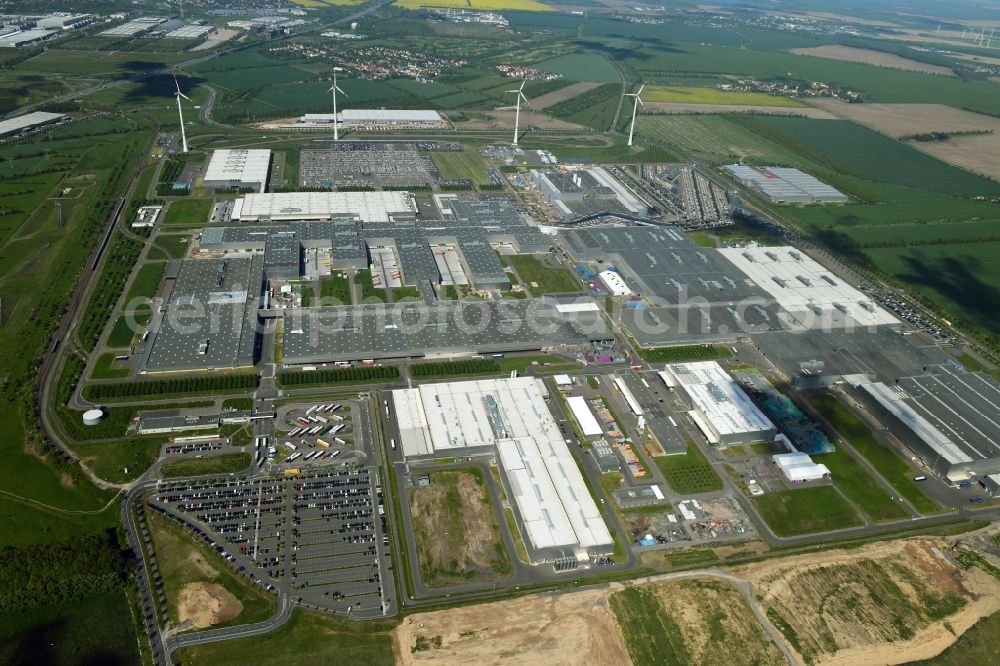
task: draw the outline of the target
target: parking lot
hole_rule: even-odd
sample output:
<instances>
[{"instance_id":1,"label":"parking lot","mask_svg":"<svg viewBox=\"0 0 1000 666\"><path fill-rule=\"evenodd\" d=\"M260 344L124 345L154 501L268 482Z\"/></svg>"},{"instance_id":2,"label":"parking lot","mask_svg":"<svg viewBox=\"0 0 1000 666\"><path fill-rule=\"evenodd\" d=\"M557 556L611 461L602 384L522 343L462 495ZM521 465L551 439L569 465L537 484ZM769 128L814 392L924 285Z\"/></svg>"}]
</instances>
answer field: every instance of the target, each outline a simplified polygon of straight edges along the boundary
<instances>
[{"instance_id":1,"label":"parking lot","mask_svg":"<svg viewBox=\"0 0 1000 666\"><path fill-rule=\"evenodd\" d=\"M381 489L374 469L363 468L355 470L317 470L292 480L291 576L292 594L300 597L305 605L318 606L358 617L380 617L393 611L389 540Z\"/></svg>"}]
</instances>

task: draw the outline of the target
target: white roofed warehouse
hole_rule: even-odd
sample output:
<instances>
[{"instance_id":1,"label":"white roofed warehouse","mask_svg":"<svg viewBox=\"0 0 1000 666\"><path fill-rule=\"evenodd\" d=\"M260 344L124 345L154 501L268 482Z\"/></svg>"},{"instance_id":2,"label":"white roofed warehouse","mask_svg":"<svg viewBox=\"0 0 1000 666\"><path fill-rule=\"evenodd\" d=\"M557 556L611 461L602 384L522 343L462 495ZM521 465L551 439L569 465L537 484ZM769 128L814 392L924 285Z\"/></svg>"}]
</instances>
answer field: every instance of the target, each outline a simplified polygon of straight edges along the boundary
<instances>
[{"instance_id":1,"label":"white roofed warehouse","mask_svg":"<svg viewBox=\"0 0 1000 666\"><path fill-rule=\"evenodd\" d=\"M384 222L414 220L418 209L413 197L409 192L395 191L364 192L302 192L249 194L236 200L233 206L232 219L242 222L355 220L367 222Z\"/></svg>"},{"instance_id":2,"label":"white roofed warehouse","mask_svg":"<svg viewBox=\"0 0 1000 666\"><path fill-rule=\"evenodd\" d=\"M667 365L659 374L668 388L679 391L690 408L689 415L711 444L722 447L760 442L771 442L776 434L776 428L718 363L710 361Z\"/></svg>"},{"instance_id":3,"label":"white roofed warehouse","mask_svg":"<svg viewBox=\"0 0 1000 666\"><path fill-rule=\"evenodd\" d=\"M213 152L204 177L204 185L209 188L222 189L234 188L241 189L250 188L258 192L264 192L268 181L271 153L270 149L220 149Z\"/></svg>"},{"instance_id":4,"label":"white roofed warehouse","mask_svg":"<svg viewBox=\"0 0 1000 666\"><path fill-rule=\"evenodd\" d=\"M545 387L541 380L529 377L428 384L392 392L393 412L396 416L402 451L407 459L416 457L488 454L498 457L506 494L511 499L531 562L538 564L565 558L583 559L610 554L614 549L613 539L543 397Z\"/></svg>"}]
</instances>

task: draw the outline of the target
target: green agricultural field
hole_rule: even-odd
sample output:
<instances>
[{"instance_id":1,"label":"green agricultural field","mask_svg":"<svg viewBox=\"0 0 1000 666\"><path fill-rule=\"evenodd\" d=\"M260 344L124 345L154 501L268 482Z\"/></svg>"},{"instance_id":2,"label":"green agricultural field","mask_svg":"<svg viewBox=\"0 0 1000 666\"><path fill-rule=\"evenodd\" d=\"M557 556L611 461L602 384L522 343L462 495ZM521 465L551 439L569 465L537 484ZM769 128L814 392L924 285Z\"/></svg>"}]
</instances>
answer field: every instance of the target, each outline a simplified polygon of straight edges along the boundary
<instances>
[{"instance_id":1,"label":"green agricultural field","mask_svg":"<svg viewBox=\"0 0 1000 666\"><path fill-rule=\"evenodd\" d=\"M169 202L163 224L167 226L171 225L193 227L207 225L214 204L213 200L201 199L181 199Z\"/></svg>"},{"instance_id":2,"label":"green agricultural field","mask_svg":"<svg viewBox=\"0 0 1000 666\"><path fill-rule=\"evenodd\" d=\"M912 479L914 472L907 463L893 451L876 440L871 430L845 405L832 395L816 395L808 397L808 401L840 435L846 439L886 480L922 514L940 513L942 509L939 505L924 494Z\"/></svg>"},{"instance_id":3,"label":"green agricultural field","mask_svg":"<svg viewBox=\"0 0 1000 666\"><path fill-rule=\"evenodd\" d=\"M636 122L638 140L659 143L687 154L699 161L716 165L736 163L773 166L809 167L808 161L794 152L720 116L714 115L658 115L646 114L639 116Z\"/></svg>"},{"instance_id":4,"label":"green agricultural field","mask_svg":"<svg viewBox=\"0 0 1000 666\"><path fill-rule=\"evenodd\" d=\"M863 178L921 190L963 197L988 196L1000 196L1000 183L973 174L940 161L900 141L894 140L865 127L847 121L822 120L788 116L762 116L740 121L752 129L766 133L767 137L800 154L819 154L838 172L853 173Z\"/></svg>"},{"instance_id":5,"label":"green agricultural field","mask_svg":"<svg viewBox=\"0 0 1000 666\"><path fill-rule=\"evenodd\" d=\"M237 453L217 456L173 461L164 465L161 469L163 476L167 478L193 476L209 474L220 474L240 472L248 468L253 461L250 455L245 453Z\"/></svg>"},{"instance_id":6,"label":"green agricultural field","mask_svg":"<svg viewBox=\"0 0 1000 666\"><path fill-rule=\"evenodd\" d=\"M324 664L329 663L350 663L368 666L391 666L395 663L393 638L390 632L397 622L391 620L358 622L295 609L287 622L266 635L200 645L182 650L177 653L179 661L187 666L244 666L248 654L252 654L255 666L288 666L292 663Z\"/></svg>"},{"instance_id":7,"label":"green agricultural field","mask_svg":"<svg viewBox=\"0 0 1000 666\"><path fill-rule=\"evenodd\" d=\"M698 447L689 442L687 452L681 455L657 456L653 459L671 489L680 494L695 494L719 490L723 489L723 482Z\"/></svg>"},{"instance_id":8,"label":"green agricultural field","mask_svg":"<svg viewBox=\"0 0 1000 666\"><path fill-rule=\"evenodd\" d=\"M786 107L805 107L803 103L795 99L762 93L746 92L732 92L715 88L680 86L648 86L643 93L643 101L648 102L696 104L731 105Z\"/></svg>"},{"instance_id":9,"label":"green agricultural field","mask_svg":"<svg viewBox=\"0 0 1000 666\"><path fill-rule=\"evenodd\" d=\"M125 590L107 593L53 607L40 608L21 613L0 616L0 664L139 664L140 657L128 601Z\"/></svg>"},{"instance_id":10,"label":"green agricultural field","mask_svg":"<svg viewBox=\"0 0 1000 666\"><path fill-rule=\"evenodd\" d=\"M129 368L119 368L113 367L115 362L116 353L112 352L101 355L95 363L90 376L91 379L121 379L127 377L130 373Z\"/></svg>"},{"instance_id":11,"label":"green agricultural field","mask_svg":"<svg viewBox=\"0 0 1000 666\"><path fill-rule=\"evenodd\" d=\"M565 293L581 291L581 287L570 271L563 267L550 266L534 255L508 255L503 257L507 264L514 269L527 289L535 296L552 293Z\"/></svg>"},{"instance_id":12,"label":"green agricultural field","mask_svg":"<svg viewBox=\"0 0 1000 666\"><path fill-rule=\"evenodd\" d=\"M584 81L604 83L619 83L621 78L618 72L610 60L598 54L585 52L578 52L556 57L536 63L533 66L548 72L561 74L566 81Z\"/></svg>"},{"instance_id":13,"label":"green agricultural field","mask_svg":"<svg viewBox=\"0 0 1000 666\"><path fill-rule=\"evenodd\" d=\"M159 53L125 52L112 53L92 51L48 50L17 65L15 69L20 72L82 77L107 78L140 73L162 68L167 65L191 59L190 54L180 53Z\"/></svg>"},{"instance_id":14,"label":"green agricultural field","mask_svg":"<svg viewBox=\"0 0 1000 666\"><path fill-rule=\"evenodd\" d=\"M818 486L768 493L758 497L752 497L751 500L761 517L776 535L786 537L847 528L863 525L863 521L854 510L833 486Z\"/></svg>"},{"instance_id":15,"label":"green agricultural field","mask_svg":"<svg viewBox=\"0 0 1000 666\"><path fill-rule=\"evenodd\" d=\"M965 323L996 335L1000 332L1000 323L996 315L1000 306L1000 241L971 243L932 245L916 247L864 249L864 253L879 270L899 279L938 304L952 322Z\"/></svg>"},{"instance_id":16,"label":"green agricultural field","mask_svg":"<svg viewBox=\"0 0 1000 666\"><path fill-rule=\"evenodd\" d=\"M440 171L443 178L450 179L468 179L478 186L493 183L487 175L489 167L485 160L475 150L464 150L462 151L438 151L431 153L432 158Z\"/></svg>"},{"instance_id":17,"label":"green agricultural field","mask_svg":"<svg viewBox=\"0 0 1000 666\"><path fill-rule=\"evenodd\" d=\"M899 520L906 518L910 515L900 503L877 483L862 465L846 452L840 450L833 452L814 456L815 462L824 464L829 468L835 485L866 514L874 521Z\"/></svg>"}]
</instances>

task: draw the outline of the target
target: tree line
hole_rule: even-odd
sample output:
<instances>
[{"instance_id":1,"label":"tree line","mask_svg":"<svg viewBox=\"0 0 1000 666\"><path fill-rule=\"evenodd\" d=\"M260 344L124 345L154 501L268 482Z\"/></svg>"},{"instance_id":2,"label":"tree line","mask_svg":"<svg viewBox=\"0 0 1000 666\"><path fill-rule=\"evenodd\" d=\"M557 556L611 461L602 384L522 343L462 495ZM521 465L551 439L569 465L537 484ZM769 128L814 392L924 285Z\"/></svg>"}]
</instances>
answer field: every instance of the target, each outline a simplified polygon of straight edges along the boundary
<instances>
[{"instance_id":1,"label":"tree line","mask_svg":"<svg viewBox=\"0 0 1000 666\"><path fill-rule=\"evenodd\" d=\"M468 359L455 361L422 363L410 366L410 373L413 378L449 375L474 374L500 373L502 369L500 363L491 359Z\"/></svg>"},{"instance_id":2,"label":"tree line","mask_svg":"<svg viewBox=\"0 0 1000 666\"><path fill-rule=\"evenodd\" d=\"M186 377L181 378L95 384L87 385L83 391L84 397L91 401L109 398L154 396L172 394L218 391L229 391L241 389L252 390L258 386L259 380L257 374L235 374L231 375Z\"/></svg>"},{"instance_id":3,"label":"tree line","mask_svg":"<svg viewBox=\"0 0 1000 666\"><path fill-rule=\"evenodd\" d=\"M278 383L283 386L350 382L381 381L399 378L399 369L394 366L360 366L362 367L339 368L311 371L296 371L282 372L277 375Z\"/></svg>"},{"instance_id":4,"label":"tree line","mask_svg":"<svg viewBox=\"0 0 1000 666\"><path fill-rule=\"evenodd\" d=\"M88 597L121 589L127 583L130 567L131 551L121 545L114 530L50 543L19 547L9 546L0 551L0 613L22 612L34 608L68 603Z\"/></svg>"}]
</instances>

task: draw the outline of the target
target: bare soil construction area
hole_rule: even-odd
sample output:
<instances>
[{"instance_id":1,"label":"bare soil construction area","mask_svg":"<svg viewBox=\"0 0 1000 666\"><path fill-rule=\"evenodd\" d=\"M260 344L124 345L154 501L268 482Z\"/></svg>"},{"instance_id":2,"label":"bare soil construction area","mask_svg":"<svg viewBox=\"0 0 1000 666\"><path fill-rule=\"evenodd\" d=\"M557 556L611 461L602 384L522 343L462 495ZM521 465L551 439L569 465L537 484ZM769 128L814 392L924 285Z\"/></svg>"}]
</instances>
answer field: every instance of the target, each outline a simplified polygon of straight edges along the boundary
<instances>
[{"instance_id":1,"label":"bare soil construction area","mask_svg":"<svg viewBox=\"0 0 1000 666\"><path fill-rule=\"evenodd\" d=\"M494 603L409 615L394 633L398 664L409 666L463 663L531 665L624 664L783 664L786 653L795 663L828 666L864 666L906 663L939 655L979 619L1000 611L1000 581L977 567L962 569L953 559L949 546L958 540L974 548L967 535L950 539L926 537L875 543L849 550L834 550L764 561L719 573L691 571L583 590L541 594ZM984 555L995 566L1000 567L1000 558Z\"/></svg>"},{"instance_id":2,"label":"bare soil construction area","mask_svg":"<svg viewBox=\"0 0 1000 666\"><path fill-rule=\"evenodd\" d=\"M398 666L472 664L503 664L507 666L578 666L582 665L611 666L631 664L624 642L607 605L608 589L537 595L508 601L407 616L395 633ZM429 649L413 651L417 643L430 645Z\"/></svg>"},{"instance_id":3,"label":"bare soil construction area","mask_svg":"<svg viewBox=\"0 0 1000 666\"><path fill-rule=\"evenodd\" d=\"M956 639L944 624L948 623L958 635L980 618L1000 609L1000 582L977 569L962 570L947 555L949 543L943 539L921 538L872 544L852 551L839 550L770 561L736 569L733 574L749 579L768 619L779 629L793 649L809 664L896 664L934 656Z\"/></svg>"},{"instance_id":4,"label":"bare soil construction area","mask_svg":"<svg viewBox=\"0 0 1000 666\"><path fill-rule=\"evenodd\" d=\"M949 133L974 132L987 132L991 133L960 136L952 136L942 141L908 142L914 147L944 161L996 179L1000 179L1000 119L936 104L882 104L878 103L850 104L838 100L826 99L809 100L814 106L837 117L848 119L871 128L882 133L896 138L936 132Z\"/></svg>"},{"instance_id":5,"label":"bare soil construction area","mask_svg":"<svg viewBox=\"0 0 1000 666\"><path fill-rule=\"evenodd\" d=\"M530 101L531 108L535 110L543 110L554 105L582 94L600 86L600 83L590 82L578 82L545 94L538 96Z\"/></svg>"},{"instance_id":6,"label":"bare soil construction area","mask_svg":"<svg viewBox=\"0 0 1000 666\"><path fill-rule=\"evenodd\" d=\"M188 623L190 628L197 629L202 629L227 622L237 617L242 612L243 607L239 600L222 586L214 583L195 582L187 584L180 591L178 602L179 624L184 625Z\"/></svg>"},{"instance_id":7,"label":"bare soil construction area","mask_svg":"<svg viewBox=\"0 0 1000 666\"><path fill-rule=\"evenodd\" d=\"M837 119L834 115L819 108L803 107L788 107L745 105L717 104L703 104L672 102L647 102L645 106L649 113L682 114L701 114L738 113L742 112L758 114L802 116L817 119Z\"/></svg>"},{"instance_id":8,"label":"bare soil construction area","mask_svg":"<svg viewBox=\"0 0 1000 666\"><path fill-rule=\"evenodd\" d=\"M459 122L454 125L460 129L513 129L515 118L515 110L499 110L497 111L484 112L489 118L484 120L468 120ZM532 127L540 129L585 129L582 125L568 122L539 113L522 109L520 116L520 128L525 129Z\"/></svg>"},{"instance_id":9,"label":"bare soil construction area","mask_svg":"<svg viewBox=\"0 0 1000 666\"><path fill-rule=\"evenodd\" d=\"M849 62L853 62L877 66L947 76L956 76L950 68L921 62L885 52L875 50L836 45L825 45L825 46L806 48L797 48L789 50L794 54L818 57Z\"/></svg>"},{"instance_id":10,"label":"bare soil construction area","mask_svg":"<svg viewBox=\"0 0 1000 666\"><path fill-rule=\"evenodd\" d=\"M410 508L417 545L417 553L422 581L429 587L481 580L491 580L498 575L508 575L512 568L500 537L498 522L494 510L487 494L481 469L436 472L429 475L429 486L414 488L410 497Z\"/></svg>"}]
</instances>

